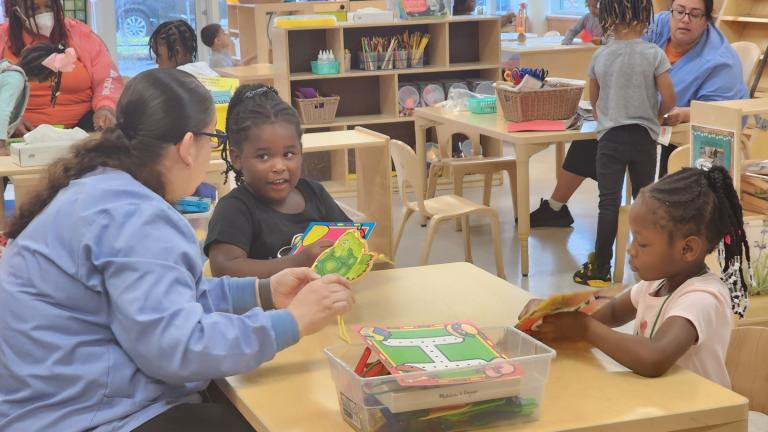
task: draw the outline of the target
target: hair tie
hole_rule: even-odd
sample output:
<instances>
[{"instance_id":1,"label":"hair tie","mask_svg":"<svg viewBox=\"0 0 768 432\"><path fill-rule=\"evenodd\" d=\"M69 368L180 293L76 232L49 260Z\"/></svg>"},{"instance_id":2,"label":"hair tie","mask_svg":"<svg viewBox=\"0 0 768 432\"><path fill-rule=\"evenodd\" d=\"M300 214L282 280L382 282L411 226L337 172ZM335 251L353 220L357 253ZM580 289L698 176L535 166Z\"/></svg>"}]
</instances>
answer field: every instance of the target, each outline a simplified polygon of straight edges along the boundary
<instances>
[{"instance_id":1,"label":"hair tie","mask_svg":"<svg viewBox=\"0 0 768 432\"><path fill-rule=\"evenodd\" d=\"M67 48L60 52L53 53L42 62L42 65L55 72L71 72L75 69L75 65L77 58L76 51L72 48Z\"/></svg>"},{"instance_id":2,"label":"hair tie","mask_svg":"<svg viewBox=\"0 0 768 432\"><path fill-rule=\"evenodd\" d=\"M265 86L257 89L251 90L245 93L244 98L247 99L254 97L257 95L261 95L265 93L271 93L277 96L277 92L271 88L267 86Z\"/></svg>"}]
</instances>

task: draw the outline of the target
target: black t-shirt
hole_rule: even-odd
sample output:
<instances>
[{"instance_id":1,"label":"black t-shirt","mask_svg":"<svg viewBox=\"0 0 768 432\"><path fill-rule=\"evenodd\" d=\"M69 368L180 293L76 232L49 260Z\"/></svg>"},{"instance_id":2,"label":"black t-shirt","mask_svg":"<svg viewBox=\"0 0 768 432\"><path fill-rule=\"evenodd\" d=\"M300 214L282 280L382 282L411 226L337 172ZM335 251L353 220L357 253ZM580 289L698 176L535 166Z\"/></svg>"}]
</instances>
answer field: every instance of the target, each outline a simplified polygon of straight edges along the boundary
<instances>
[{"instance_id":1,"label":"black t-shirt","mask_svg":"<svg viewBox=\"0 0 768 432\"><path fill-rule=\"evenodd\" d=\"M310 222L349 222L349 218L340 208L320 183L301 178L295 187L304 197L305 207L302 212L294 214L285 214L260 201L245 185L239 186L219 200L211 218L203 251L208 255L210 246L216 242L228 243L243 249L247 254L248 258L262 260L276 258L279 250L290 245L295 234L303 234Z\"/></svg>"}]
</instances>

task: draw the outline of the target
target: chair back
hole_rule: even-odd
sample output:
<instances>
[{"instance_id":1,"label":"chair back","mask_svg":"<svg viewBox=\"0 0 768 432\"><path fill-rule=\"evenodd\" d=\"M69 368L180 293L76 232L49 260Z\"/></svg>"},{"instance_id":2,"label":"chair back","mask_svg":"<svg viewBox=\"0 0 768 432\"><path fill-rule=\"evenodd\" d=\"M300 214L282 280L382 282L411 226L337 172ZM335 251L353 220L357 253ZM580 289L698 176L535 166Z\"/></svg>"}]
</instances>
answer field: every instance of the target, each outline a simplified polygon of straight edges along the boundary
<instances>
[{"instance_id":1,"label":"chair back","mask_svg":"<svg viewBox=\"0 0 768 432\"><path fill-rule=\"evenodd\" d=\"M419 211L426 216L430 216L424 207L425 186L423 180L418 179L418 163L427 163L424 161L418 161L415 152L411 147L401 141L392 139L390 142L390 150L397 176L398 191L401 197L404 206L409 206L410 202L408 198L407 187L411 187L416 197L416 201Z\"/></svg>"},{"instance_id":2,"label":"chair back","mask_svg":"<svg viewBox=\"0 0 768 432\"><path fill-rule=\"evenodd\" d=\"M731 380L733 390L749 399L749 409L768 414L768 360L768 327L736 327L732 331L726 358L726 367Z\"/></svg>"},{"instance_id":3,"label":"chair back","mask_svg":"<svg viewBox=\"0 0 768 432\"><path fill-rule=\"evenodd\" d=\"M758 63L761 53L759 46L752 42L744 41L740 41L730 44L736 52L741 62L744 83L749 89L750 85L750 80Z\"/></svg>"},{"instance_id":4,"label":"chair back","mask_svg":"<svg viewBox=\"0 0 768 432\"><path fill-rule=\"evenodd\" d=\"M681 170L686 167L690 167L690 145L686 145L676 148L670 155L668 161L668 173L670 174Z\"/></svg>"}]
</instances>

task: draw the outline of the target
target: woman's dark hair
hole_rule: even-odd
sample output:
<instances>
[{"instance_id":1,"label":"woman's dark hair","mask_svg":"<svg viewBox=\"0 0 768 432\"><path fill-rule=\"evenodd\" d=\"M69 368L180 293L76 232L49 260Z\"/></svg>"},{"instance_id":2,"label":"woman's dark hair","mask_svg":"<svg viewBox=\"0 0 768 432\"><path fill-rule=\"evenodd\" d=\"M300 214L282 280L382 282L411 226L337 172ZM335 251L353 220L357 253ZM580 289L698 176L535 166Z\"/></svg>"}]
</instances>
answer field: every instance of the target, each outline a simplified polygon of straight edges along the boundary
<instances>
[{"instance_id":1,"label":"woman's dark hair","mask_svg":"<svg viewBox=\"0 0 768 432\"><path fill-rule=\"evenodd\" d=\"M714 0L702 0L704 4L705 10L704 8L706 18L711 21L713 17L714 7ZM671 5L674 6L674 0Z\"/></svg>"},{"instance_id":2,"label":"woman's dark hair","mask_svg":"<svg viewBox=\"0 0 768 432\"><path fill-rule=\"evenodd\" d=\"M668 232L670 239L694 235L703 237L707 243L707 253L711 253L718 245L722 245L722 249L719 253L721 259L723 279L730 291L733 309L735 313L742 315L746 309L747 287L741 260L742 254L746 259L746 266L750 272L750 262L749 244L744 230L742 208L731 178L727 170L720 166L713 166L709 171L687 168L664 177L656 183L642 189L639 194L655 202L660 210L659 227Z\"/></svg>"},{"instance_id":3,"label":"woman's dark hair","mask_svg":"<svg viewBox=\"0 0 768 432\"><path fill-rule=\"evenodd\" d=\"M167 49L169 58L178 62L176 55L176 47L189 54L192 62L197 61L197 38L194 30L190 24L183 20L175 20L161 23L154 31L149 39L150 57L158 58L158 46L161 42Z\"/></svg>"},{"instance_id":4,"label":"woman's dark hair","mask_svg":"<svg viewBox=\"0 0 768 432\"><path fill-rule=\"evenodd\" d=\"M141 73L128 82L117 104L116 125L105 130L100 137L75 145L67 157L60 159L49 166L45 185L24 205L19 208L6 234L10 238L16 238L43 209L53 200L60 190L68 186L71 181L79 178L100 167L108 167L126 172L152 191L164 197L165 189L160 163L167 148L180 142L188 132L200 132L211 125L215 115L211 94L191 74L175 69L153 69Z\"/></svg>"},{"instance_id":5,"label":"woman's dark hair","mask_svg":"<svg viewBox=\"0 0 768 432\"><path fill-rule=\"evenodd\" d=\"M604 33L607 34L613 32L618 26L632 27L640 25L648 28L652 22L654 15L653 4L651 0L600 0L598 11L598 18Z\"/></svg>"},{"instance_id":6,"label":"woman's dark hair","mask_svg":"<svg viewBox=\"0 0 768 432\"><path fill-rule=\"evenodd\" d=\"M274 88L260 84L247 84L239 86L229 103L226 121L226 130L228 137L228 142L222 147L221 156L226 163L225 182L230 172L234 172L236 185L241 185L244 181L242 172L236 169L231 163L229 156L229 147L242 151L243 145L247 140L252 129L268 124L279 122L284 122L293 127L300 142L302 135L302 131L299 117L295 109L279 97L277 92Z\"/></svg>"},{"instance_id":7,"label":"woman's dark hair","mask_svg":"<svg viewBox=\"0 0 768 432\"><path fill-rule=\"evenodd\" d=\"M222 26L216 23L205 25L201 31L201 39L204 45L210 48L212 47L217 37L222 30Z\"/></svg>"},{"instance_id":8,"label":"woman's dark hair","mask_svg":"<svg viewBox=\"0 0 768 432\"><path fill-rule=\"evenodd\" d=\"M24 32L32 36L37 34L38 27L35 19L34 0L4 0L4 9L6 17L9 23L9 46L12 53L17 57L19 56L26 45L23 37ZM50 0L51 7L54 18L54 25L48 40L55 46L61 44L68 46L68 34L65 25L65 16L61 0ZM25 17L28 21L31 29L25 26ZM19 10L23 16L19 15Z\"/></svg>"},{"instance_id":9,"label":"woman's dark hair","mask_svg":"<svg viewBox=\"0 0 768 432\"><path fill-rule=\"evenodd\" d=\"M62 45L56 46L49 42L41 42L29 46L23 50L21 56L18 61L18 66L23 69L29 81L36 82L42 82L51 81L51 106L55 107L56 100L61 86L62 76L62 71L55 72L43 64L43 61L47 59L51 54L58 53L63 53L66 48Z\"/></svg>"}]
</instances>

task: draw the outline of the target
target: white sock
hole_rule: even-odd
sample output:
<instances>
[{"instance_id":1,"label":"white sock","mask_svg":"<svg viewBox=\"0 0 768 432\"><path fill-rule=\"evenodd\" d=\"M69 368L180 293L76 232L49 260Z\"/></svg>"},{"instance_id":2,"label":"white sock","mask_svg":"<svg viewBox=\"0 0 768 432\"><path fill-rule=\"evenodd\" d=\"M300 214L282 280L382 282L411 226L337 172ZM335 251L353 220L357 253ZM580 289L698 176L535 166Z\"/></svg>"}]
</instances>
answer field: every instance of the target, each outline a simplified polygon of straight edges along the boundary
<instances>
[{"instance_id":1,"label":"white sock","mask_svg":"<svg viewBox=\"0 0 768 432\"><path fill-rule=\"evenodd\" d=\"M563 206L565 203L560 202L552 199L550 198L548 201L549 206L555 211L560 211L560 210Z\"/></svg>"}]
</instances>

